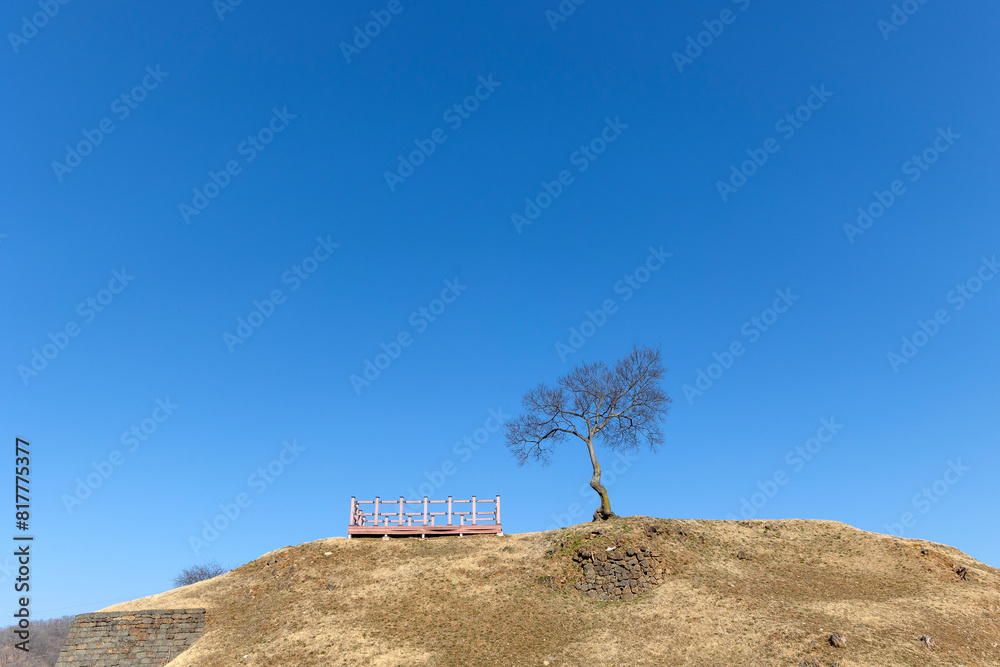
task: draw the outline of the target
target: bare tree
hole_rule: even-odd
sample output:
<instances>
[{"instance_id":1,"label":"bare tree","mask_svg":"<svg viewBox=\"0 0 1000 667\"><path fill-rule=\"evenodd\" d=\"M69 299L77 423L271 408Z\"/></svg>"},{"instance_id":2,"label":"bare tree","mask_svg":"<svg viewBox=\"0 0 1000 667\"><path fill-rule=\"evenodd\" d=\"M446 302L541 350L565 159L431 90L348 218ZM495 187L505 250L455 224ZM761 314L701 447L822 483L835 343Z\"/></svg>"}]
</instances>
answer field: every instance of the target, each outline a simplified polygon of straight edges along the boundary
<instances>
[{"instance_id":1,"label":"bare tree","mask_svg":"<svg viewBox=\"0 0 1000 667\"><path fill-rule=\"evenodd\" d=\"M530 459L548 464L554 446L569 435L581 439L586 445L594 469L590 485L600 495L601 504L592 517L595 522L613 517L607 490L601 483L601 468L594 449L595 439L612 450L623 451L635 450L645 443L653 452L664 441L658 422L665 417L672 401L659 386L664 371L659 350L638 345L610 368L603 362L581 364L559 379L557 387L551 388L543 383L526 393L522 400L526 412L505 425L507 446L522 466Z\"/></svg>"},{"instance_id":2,"label":"bare tree","mask_svg":"<svg viewBox=\"0 0 1000 667\"><path fill-rule=\"evenodd\" d=\"M173 581L175 587L179 587L189 585L201 581L210 579L224 574L229 571L219 565L217 561L213 560L205 564L192 566L183 570L181 574L175 577Z\"/></svg>"},{"instance_id":3,"label":"bare tree","mask_svg":"<svg viewBox=\"0 0 1000 667\"><path fill-rule=\"evenodd\" d=\"M27 645L29 652L16 648L18 643L24 641L22 637L16 635L15 631L21 631L20 627L14 625L0 629L0 665L7 667L51 667L56 664L59 654L68 635L74 616L63 617L37 621L31 620L30 639Z\"/></svg>"}]
</instances>

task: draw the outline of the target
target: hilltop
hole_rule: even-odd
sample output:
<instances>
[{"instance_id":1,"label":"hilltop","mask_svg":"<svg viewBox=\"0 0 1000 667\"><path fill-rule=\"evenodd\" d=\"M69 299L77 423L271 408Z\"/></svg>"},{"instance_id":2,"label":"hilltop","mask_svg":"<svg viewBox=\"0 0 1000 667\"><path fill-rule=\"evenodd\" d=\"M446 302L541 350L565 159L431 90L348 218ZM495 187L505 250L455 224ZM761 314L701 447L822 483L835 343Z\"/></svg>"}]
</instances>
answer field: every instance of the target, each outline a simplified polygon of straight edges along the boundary
<instances>
[{"instance_id":1,"label":"hilltop","mask_svg":"<svg viewBox=\"0 0 1000 667\"><path fill-rule=\"evenodd\" d=\"M170 667L381 665L781 665L1000 665L1000 572L949 546L865 532L837 522L796 520L764 521L666 520L626 516L606 522L531 534L393 540L330 538L273 551L218 578L110 607L103 611L206 607L208 618L205 635ZM625 584L627 599L605 601L608 581L646 574ZM832 633L842 635L847 646L831 646Z\"/></svg>"}]
</instances>

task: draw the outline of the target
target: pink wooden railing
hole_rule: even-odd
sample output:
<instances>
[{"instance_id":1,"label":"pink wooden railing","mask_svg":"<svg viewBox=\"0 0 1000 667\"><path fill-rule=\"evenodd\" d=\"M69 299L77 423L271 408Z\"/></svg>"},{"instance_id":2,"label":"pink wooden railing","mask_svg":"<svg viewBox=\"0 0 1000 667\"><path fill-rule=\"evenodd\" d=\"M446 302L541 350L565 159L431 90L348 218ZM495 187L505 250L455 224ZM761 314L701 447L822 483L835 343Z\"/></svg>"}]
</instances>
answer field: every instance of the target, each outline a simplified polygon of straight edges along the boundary
<instances>
[{"instance_id":1,"label":"pink wooden railing","mask_svg":"<svg viewBox=\"0 0 1000 667\"><path fill-rule=\"evenodd\" d=\"M450 496L445 500L429 500L426 496L421 500L405 500L402 496L397 500L382 500L377 495L374 501L357 500L352 495L349 526L447 526L500 525L500 496L490 499L477 499L475 495L469 500L455 500ZM433 505L444 505L441 511L433 511ZM408 506L417 506L417 511L407 511ZM365 506L371 506L371 511L365 511ZM456 508L467 504L468 509ZM440 516L442 523L436 523Z\"/></svg>"}]
</instances>

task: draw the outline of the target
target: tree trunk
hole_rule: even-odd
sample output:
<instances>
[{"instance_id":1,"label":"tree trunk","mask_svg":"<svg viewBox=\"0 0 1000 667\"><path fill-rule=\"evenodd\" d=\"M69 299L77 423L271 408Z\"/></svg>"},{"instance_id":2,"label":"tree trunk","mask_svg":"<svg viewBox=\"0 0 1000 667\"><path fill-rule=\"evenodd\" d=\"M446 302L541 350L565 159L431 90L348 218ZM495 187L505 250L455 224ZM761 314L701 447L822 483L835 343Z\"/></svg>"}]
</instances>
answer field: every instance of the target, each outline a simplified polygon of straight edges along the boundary
<instances>
[{"instance_id":1,"label":"tree trunk","mask_svg":"<svg viewBox=\"0 0 1000 667\"><path fill-rule=\"evenodd\" d=\"M601 500L601 504L595 511L593 517L593 521L602 521L616 516L611 509L610 502L606 488L601 483L601 469L591 439L587 439L587 444L593 467L593 475L590 484L593 489L597 492Z\"/></svg>"}]
</instances>

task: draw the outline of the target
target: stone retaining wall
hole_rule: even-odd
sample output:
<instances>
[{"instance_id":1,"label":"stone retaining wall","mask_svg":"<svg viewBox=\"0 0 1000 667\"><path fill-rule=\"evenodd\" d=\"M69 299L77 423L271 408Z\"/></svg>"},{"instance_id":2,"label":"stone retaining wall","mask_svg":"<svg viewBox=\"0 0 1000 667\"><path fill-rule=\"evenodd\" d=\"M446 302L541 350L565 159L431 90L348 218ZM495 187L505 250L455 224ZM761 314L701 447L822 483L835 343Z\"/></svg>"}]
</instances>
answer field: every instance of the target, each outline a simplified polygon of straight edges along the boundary
<instances>
[{"instance_id":1,"label":"stone retaining wall","mask_svg":"<svg viewBox=\"0 0 1000 667\"><path fill-rule=\"evenodd\" d=\"M176 610L147 610L131 612L100 612L76 616L55 667L161 667L187 649L200 637L205 625L205 609L180 609Z\"/></svg>"},{"instance_id":2,"label":"stone retaining wall","mask_svg":"<svg viewBox=\"0 0 1000 667\"><path fill-rule=\"evenodd\" d=\"M645 546L637 547L620 547L611 551L601 550L591 551L580 548L572 558L582 566L583 581L573 586L589 597L602 600L621 599L628 599L647 591L662 582L668 571L662 553L656 552Z\"/></svg>"}]
</instances>

